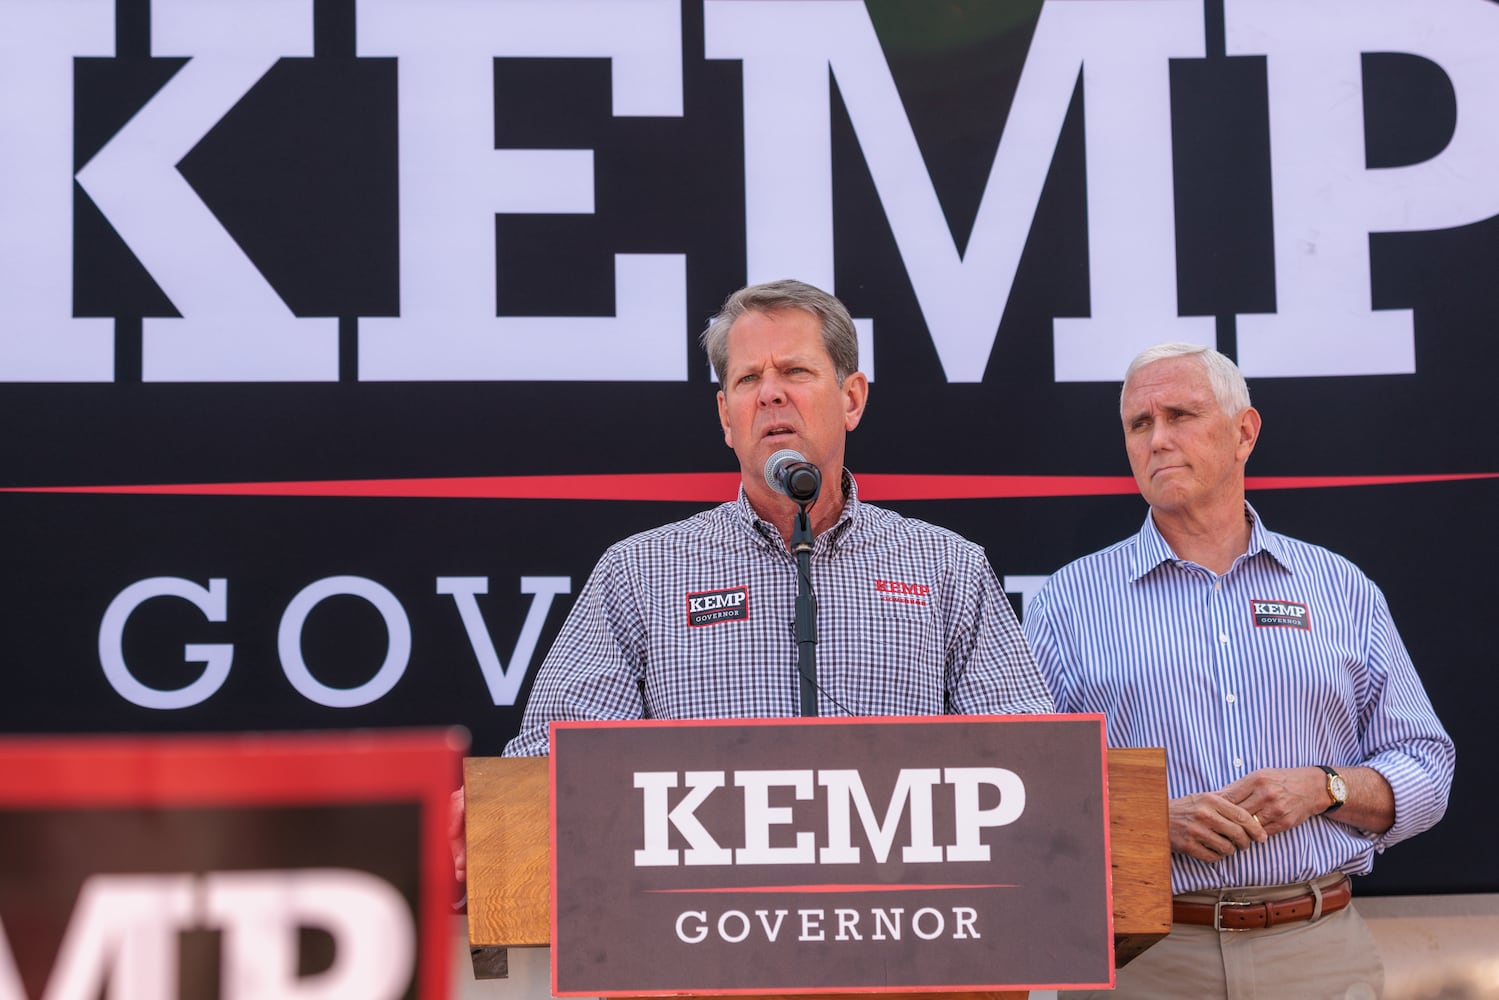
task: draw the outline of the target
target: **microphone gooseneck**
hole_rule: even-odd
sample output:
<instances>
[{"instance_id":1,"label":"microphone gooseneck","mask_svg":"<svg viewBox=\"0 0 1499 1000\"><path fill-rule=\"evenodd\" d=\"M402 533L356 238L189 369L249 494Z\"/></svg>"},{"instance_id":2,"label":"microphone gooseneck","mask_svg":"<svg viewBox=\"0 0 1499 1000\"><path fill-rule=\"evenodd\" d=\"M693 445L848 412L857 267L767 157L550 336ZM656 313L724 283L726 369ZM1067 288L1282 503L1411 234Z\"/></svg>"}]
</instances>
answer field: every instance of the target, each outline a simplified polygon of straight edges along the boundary
<instances>
[{"instance_id":1,"label":"microphone gooseneck","mask_svg":"<svg viewBox=\"0 0 1499 1000\"><path fill-rule=\"evenodd\" d=\"M764 469L765 480L771 488L796 502L799 509L794 519L790 545L796 563L798 584L795 605L795 636L798 649L799 698L801 715L810 717L819 715L818 693L821 688L816 675L816 603L811 584L811 557L814 547L809 510L820 494L821 480L820 470L800 453L791 449L782 449L769 456ZM837 701L830 696L830 701L841 708Z\"/></svg>"}]
</instances>

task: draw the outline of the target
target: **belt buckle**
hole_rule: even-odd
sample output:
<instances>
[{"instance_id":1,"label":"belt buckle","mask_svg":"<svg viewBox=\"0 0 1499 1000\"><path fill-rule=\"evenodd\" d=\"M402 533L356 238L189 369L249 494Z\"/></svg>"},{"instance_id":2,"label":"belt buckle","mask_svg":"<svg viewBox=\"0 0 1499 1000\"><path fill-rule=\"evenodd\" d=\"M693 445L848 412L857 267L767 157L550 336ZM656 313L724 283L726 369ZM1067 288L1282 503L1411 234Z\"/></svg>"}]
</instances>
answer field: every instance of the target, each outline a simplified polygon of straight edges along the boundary
<instances>
[{"instance_id":1,"label":"belt buckle","mask_svg":"<svg viewBox=\"0 0 1499 1000\"><path fill-rule=\"evenodd\" d=\"M1224 906L1241 907L1246 905L1236 901L1220 899L1213 904L1213 929L1220 933L1225 932L1236 933L1254 929L1249 927L1224 927L1222 923L1222 914Z\"/></svg>"}]
</instances>

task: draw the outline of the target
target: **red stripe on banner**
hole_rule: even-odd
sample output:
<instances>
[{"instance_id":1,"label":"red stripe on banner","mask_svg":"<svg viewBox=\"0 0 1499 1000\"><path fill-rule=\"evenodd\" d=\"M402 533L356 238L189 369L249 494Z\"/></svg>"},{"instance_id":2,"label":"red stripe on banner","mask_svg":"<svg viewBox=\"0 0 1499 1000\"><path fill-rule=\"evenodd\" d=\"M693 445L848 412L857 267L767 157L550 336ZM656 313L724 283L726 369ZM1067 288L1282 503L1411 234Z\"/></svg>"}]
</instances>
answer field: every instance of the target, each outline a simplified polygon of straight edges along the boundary
<instances>
[{"instance_id":1,"label":"red stripe on banner","mask_svg":"<svg viewBox=\"0 0 1499 1000\"><path fill-rule=\"evenodd\" d=\"M472 477L224 483L12 487L0 489L2 493L59 493L147 495L592 500L718 502L735 497L741 477L736 473L638 473L541 476ZM870 500L934 500L1123 495L1137 493L1133 478L1124 476L930 475L865 473L859 476L861 495ZM1410 484L1499 478L1499 473L1428 474L1339 476L1253 476L1245 478L1248 490L1328 488Z\"/></svg>"},{"instance_id":2,"label":"red stripe on banner","mask_svg":"<svg viewBox=\"0 0 1499 1000\"><path fill-rule=\"evenodd\" d=\"M664 473L660 474L596 474L545 476L469 477L228 483L152 484L12 488L6 492L80 493L175 495L491 499L721 501L735 497L740 479L737 473Z\"/></svg>"}]
</instances>

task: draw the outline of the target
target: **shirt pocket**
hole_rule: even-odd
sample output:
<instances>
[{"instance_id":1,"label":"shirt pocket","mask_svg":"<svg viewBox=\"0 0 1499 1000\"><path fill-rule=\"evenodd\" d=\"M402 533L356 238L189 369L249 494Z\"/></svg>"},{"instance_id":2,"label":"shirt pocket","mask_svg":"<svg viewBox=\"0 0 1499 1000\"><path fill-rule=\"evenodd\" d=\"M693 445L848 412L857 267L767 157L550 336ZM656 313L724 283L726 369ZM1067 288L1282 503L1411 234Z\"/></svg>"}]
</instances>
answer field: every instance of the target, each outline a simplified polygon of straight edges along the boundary
<instances>
[{"instance_id":1,"label":"shirt pocket","mask_svg":"<svg viewBox=\"0 0 1499 1000\"><path fill-rule=\"evenodd\" d=\"M819 673L843 707L850 715L941 715L945 707L945 653L942 633L935 610L929 606L879 606L833 629L824 629L819 636Z\"/></svg>"}]
</instances>

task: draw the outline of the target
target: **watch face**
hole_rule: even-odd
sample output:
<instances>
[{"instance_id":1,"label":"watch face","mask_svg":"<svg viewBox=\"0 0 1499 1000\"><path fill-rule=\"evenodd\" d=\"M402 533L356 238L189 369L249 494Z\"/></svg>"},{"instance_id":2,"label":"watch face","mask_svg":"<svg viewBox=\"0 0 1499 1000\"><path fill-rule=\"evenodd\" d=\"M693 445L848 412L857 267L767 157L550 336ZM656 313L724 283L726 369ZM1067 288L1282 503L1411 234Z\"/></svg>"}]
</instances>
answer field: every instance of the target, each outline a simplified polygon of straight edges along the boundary
<instances>
[{"instance_id":1,"label":"watch face","mask_svg":"<svg viewBox=\"0 0 1499 1000\"><path fill-rule=\"evenodd\" d=\"M1329 782L1331 792L1336 802L1340 804L1346 800L1347 794L1347 788L1346 783L1340 775L1332 775Z\"/></svg>"}]
</instances>

